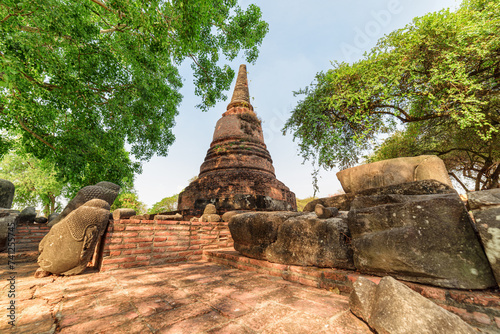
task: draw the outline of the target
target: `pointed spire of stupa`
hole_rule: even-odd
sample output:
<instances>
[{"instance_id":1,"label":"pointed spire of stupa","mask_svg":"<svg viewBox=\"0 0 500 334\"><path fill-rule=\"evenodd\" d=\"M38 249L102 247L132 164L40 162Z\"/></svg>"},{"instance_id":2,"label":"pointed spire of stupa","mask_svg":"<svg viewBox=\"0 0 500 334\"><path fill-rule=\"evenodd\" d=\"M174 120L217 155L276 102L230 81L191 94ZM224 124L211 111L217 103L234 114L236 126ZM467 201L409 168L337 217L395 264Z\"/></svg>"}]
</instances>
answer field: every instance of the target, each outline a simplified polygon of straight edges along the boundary
<instances>
[{"instance_id":1,"label":"pointed spire of stupa","mask_svg":"<svg viewBox=\"0 0 500 334\"><path fill-rule=\"evenodd\" d=\"M250 101L247 76L246 65L240 64L239 70L231 102L228 104L227 109L228 110L234 107L245 107L253 111L253 107L250 103Z\"/></svg>"}]
</instances>

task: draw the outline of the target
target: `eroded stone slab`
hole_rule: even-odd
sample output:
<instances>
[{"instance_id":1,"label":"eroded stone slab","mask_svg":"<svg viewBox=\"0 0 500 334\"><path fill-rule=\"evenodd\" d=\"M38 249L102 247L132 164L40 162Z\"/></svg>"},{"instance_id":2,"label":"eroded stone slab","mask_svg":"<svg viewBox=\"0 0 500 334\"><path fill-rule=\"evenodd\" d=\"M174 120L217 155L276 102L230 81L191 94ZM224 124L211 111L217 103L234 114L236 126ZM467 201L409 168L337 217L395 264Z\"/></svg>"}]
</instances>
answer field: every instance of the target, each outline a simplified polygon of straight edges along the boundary
<instances>
[{"instance_id":1,"label":"eroded stone slab","mask_svg":"<svg viewBox=\"0 0 500 334\"><path fill-rule=\"evenodd\" d=\"M497 282L500 286L500 207L490 207L480 210L476 210L472 212L474 217L477 229L481 238L482 243L484 247L486 255L490 264Z\"/></svg>"},{"instance_id":2,"label":"eroded stone slab","mask_svg":"<svg viewBox=\"0 0 500 334\"><path fill-rule=\"evenodd\" d=\"M359 277L353 285L353 291L351 292L349 301L351 312L360 318L366 321L370 318L373 304L375 297L377 286L377 284L363 277Z\"/></svg>"},{"instance_id":3,"label":"eroded stone slab","mask_svg":"<svg viewBox=\"0 0 500 334\"><path fill-rule=\"evenodd\" d=\"M113 211L112 214L114 220L127 219L128 219L133 216L136 215L136 211L134 209L124 208L120 208Z\"/></svg>"},{"instance_id":4,"label":"eroded stone slab","mask_svg":"<svg viewBox=\"0 0 500 334\"><path fill-rule=\"evenodd\" d=\"M345 216L326 219L320 219L313 213L275 212L277 213L246 213L234 216L230 221L229 226L234 242L234 247L242 254L253 258L266 260L277 263L305 266L330 267L349 269L354 269L351 250L348 243L350 236Z\"/></svg>"},{"instance_id":5,"label":"eroded stone slab","mask_svg":"<svg viewBox=\"0 0 500 334\"><path fill-rule=\"evenodd\" d=\"M467 194L469 206L471 210L477 210L483 208L494 206L500 207L500 188L481 191L470 192Z\"/></svg>"},{"instance_id":6,"label":"eroded stone slab","mask_svg":"<svg viewBox=\"0 0 500 334\"><path fill-rule=\"evenodd\" d=\"M363 312L357 312L356 315L361 316L373 329L379 333L394 334L441 334L445 333L464 334L477 334L477 331L457 316L445 310L391 277L387 276L382 279L376 288L373 285L363 281L359 284L355 284L353 294L360 297L364 302ZM359 304L351 303L351 308L357 310ZM356 301L358 298L351 298L351 301Z\"/></svg>"},{"instance_id":7,"label":"eroded stone slab","mask_svg":"<svg viewBox=\"0 0 500 334\"><path fill-rule=\"evenodd\" d=\"M374 196L355 200L359 203L352 203L355 208L349 212L348 223L352 238L351 244L354 252L354 261L356 268L362 272L373 273L381 276L389 274L400 279L450 288L469 289L482 289L496 286L490 267L473 227L464 205L455 193L447 195L427 195L409 196L395 195L388 197L392 200L387 204L387 196Z\"/></svg>"}]
</instances>

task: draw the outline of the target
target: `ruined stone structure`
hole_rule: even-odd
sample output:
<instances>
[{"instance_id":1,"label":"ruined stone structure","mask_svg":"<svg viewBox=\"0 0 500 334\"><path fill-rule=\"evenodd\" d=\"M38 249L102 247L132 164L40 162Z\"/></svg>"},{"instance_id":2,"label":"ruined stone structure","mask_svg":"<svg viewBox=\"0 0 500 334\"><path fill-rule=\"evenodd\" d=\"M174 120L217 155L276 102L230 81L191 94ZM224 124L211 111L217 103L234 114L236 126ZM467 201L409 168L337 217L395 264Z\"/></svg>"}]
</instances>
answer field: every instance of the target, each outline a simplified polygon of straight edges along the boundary
<instances>
[{"instance_id":1,"label":"ruined stone structure","mask_svg":"<svg viewBox=\"0 0 500 334\"><path fill-rule=\"evenodd\" d=\"M259 211L296 210L295 194L276 178L271 157L265 145L260 121L257 117L250 102L247 79L246 66L241 64L232 99L225 112L216 124L212 142L200 170L198 178L189 185L179 196L178 209L190 215L200 215L207 204L215 204L218 214L231 210L254 210Z\"/></svg>"}]
</instances>

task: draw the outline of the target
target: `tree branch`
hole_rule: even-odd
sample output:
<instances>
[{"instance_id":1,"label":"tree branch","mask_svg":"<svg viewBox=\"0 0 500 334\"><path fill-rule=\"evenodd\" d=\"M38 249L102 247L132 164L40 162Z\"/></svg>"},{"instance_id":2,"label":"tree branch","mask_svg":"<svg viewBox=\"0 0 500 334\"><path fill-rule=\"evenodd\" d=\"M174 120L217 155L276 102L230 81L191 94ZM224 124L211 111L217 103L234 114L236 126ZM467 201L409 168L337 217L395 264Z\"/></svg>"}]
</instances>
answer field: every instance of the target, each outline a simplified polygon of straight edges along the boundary
<instances>
[{"instance_id":1,"label":"tree branch","mask_svg":"<svg viewBox=\"0 0 500 334\"><path fill-rule=\"evenodd\" d=\"M397 110L401 113L407 118L405 119L410 119L411 117L405 110L397 106L393 105L387 105L381 104L383 105L375 105L375 108L379 107L380 108L392 108ZM393 114L396 117L402 120L404 120L403 119ZM408 122L409 122L409 120L405 121Z\"/></svg>"},{"instance_id":2,"label":"tree branch","mask_svg":"<svg viewBox=\"0 0 500 334\"><path fill-rule=\"evenodd\" d=\"M207 76L209 76L208 72L207 71L203 66L199 64L195 56L190 53L187 55L194 61L196 65L202 69Z\"/></svg>"},{"instance_id":3,"label":"tree branch","mask_svg":"<svg viewBox=\"0 0 500 334\"><path fill-rule=\"evenodd\" d=\"M46 89L50 91L56 88L59 89L61 89L62 88L56 85L53 85L45 83L41 83L36 80L32 77L23 72L21 72L25 78L41 87Z\"/></svg>"},{"instance_id":4,"label":"tree branch","mask_svg":"<svg viewBox=\"0 0 500 334\"><path fill-rule=\"evenodd\" d=\"M21 10L18 14L11 14L13 13L8 14L5 18L0 21L0 23L2 23L11 17L16 16L28 16L34 13L35 12L30 12L25 14L21 14L24 10L25 9Z\"/></svg>"},{"instance_id":5,"label":"tree branch","mask_svg":"<svg viewBox=\"0 0 500 334\"><path fill-rule=\"evenodd\" d=\"M39 28L26 26L20 26L19 29L26 32L33 32L37 33L40 32Z\"/></svg>"},{"instance_id":6,"label":"tree branch","mask_svg":"<svg viewBox=\"0 0 500 334\"><path fill-rule=\"evenodd\" d=\"M15 118L19 123L22 127L22 128L28 132L43 143L48 146L57 153L57 152L54 146L53 146L41 137L26 126L26 125L19 117L15 116Z\"/></svg>"},{"instance_id":7,"label":"tree branch","mask_svg":"<svg viewBox=\"0 0 500 334\"><path fill-rule=\"evenodd\" d=\"M471 191L465 186L465 184L454 174L456 173L450 172L447 173L452 176L453 176L458 183L462 186L467 193Z\"/></svg>"},{"instance_id":8,"label":"tree branch","mask_svg":"<svg viewBox=\"0 0 500 334\"><path fill-rule=\"evenodd\" d=\"M97 4L108 11L113 12L109 7L107 7L105 3L101 1L97 0L89 0Z\"/></svg>"},{"instance_id":9,"label":"tree branch","mask_svg":"<svg viewBox=\"0 0 500 334\"><path fill-rule=\"evenodd\" d=\"M122 31L122 29L127 27L127 25L125 24L119 24L109 29L101 29L100 32L102 34L115 32L113 31Z\"/></svg>"}]
</instances>

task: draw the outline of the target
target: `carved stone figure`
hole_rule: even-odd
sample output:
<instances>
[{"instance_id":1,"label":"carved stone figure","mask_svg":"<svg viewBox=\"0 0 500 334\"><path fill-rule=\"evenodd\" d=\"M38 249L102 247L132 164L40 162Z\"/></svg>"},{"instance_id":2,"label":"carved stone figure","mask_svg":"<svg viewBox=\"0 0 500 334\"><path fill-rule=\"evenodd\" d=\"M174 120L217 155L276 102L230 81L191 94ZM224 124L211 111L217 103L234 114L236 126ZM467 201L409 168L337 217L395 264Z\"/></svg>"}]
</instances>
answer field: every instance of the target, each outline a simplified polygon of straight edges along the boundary
<instances>
[{"instance_id":1,"label":"carved stone figure","mask_svg":"<svg viewBox=\"0 0 500 334\"><path fill-rule=\"evenodd\" d=\"M97 185L83 187L83 188L79 190L75 197L69 202L60 215L56 217L48 223L48 226L53 226L58 223L67 216L74 210L81 206L88 201L94 199L100 199L104 200L111 206L118 195L120 190L120 186L110 182L104 181L96 184Z\"/></svg>"},{"instance_id":2,"label":"carved stone figure","mask_svg":"<svg viewBox=\"0 0 500 334\"><path fill-rule=\"evenodd\" d=\"M59 223L53 226L49 232L42 240L39 245L39 252L38 263L42 270L56 274L67 275L75 275L84 271L94 252L95 247L98 240L104 233L110 215L109 211L110 207L108 203L101 199L92 199L70 213Z\"/></svg>"}]
</instances>

